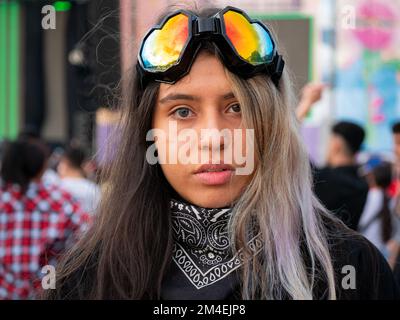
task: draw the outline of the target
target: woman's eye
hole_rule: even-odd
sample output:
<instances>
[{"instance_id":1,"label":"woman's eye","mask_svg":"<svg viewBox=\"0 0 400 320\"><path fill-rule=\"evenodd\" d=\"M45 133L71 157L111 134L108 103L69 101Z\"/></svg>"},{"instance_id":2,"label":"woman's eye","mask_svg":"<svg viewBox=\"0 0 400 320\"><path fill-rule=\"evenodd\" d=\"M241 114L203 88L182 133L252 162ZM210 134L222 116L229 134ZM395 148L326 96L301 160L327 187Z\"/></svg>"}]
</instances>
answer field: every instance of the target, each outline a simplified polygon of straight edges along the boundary
<instances>
[{"instance_id":1,"label":"woman's eye","mask_svg":"<svg viewBox=\"0 0 400 320\"><path fill-rule=\"evenodd\" d=\"M240 113L241 111L241 109L240 104L235 104L231 106L230 106L228 110L231 112L236 113Z\"/></svg>"},{"instance_id":2,"label":"woman's eye","mask_svg":"<svg viewBox=\"0 0 400 320\"><path fill-rule=\"evenodd\" d=\"M191 116L192 116L192 111L190 109L186 108L178 108L180 109L176 109L173 113L173 115L179 118L187 118Z\"/></svg>"}]
</instances>

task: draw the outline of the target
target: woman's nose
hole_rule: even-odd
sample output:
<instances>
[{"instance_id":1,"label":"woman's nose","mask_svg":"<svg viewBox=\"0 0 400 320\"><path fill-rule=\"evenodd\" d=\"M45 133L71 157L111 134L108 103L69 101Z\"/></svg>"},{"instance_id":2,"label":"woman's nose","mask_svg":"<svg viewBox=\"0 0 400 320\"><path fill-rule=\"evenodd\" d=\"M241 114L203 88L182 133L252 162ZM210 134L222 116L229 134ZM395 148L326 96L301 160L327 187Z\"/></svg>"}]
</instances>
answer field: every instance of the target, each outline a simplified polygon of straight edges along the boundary
<instances>
[{"instance_id":1,"label":"woman's nose","mask_svg":"<svg viewBox=\"0 0 400 320\"><path fill-rule=\"evenodd\" d=\"M224 150L227 146L229 142L229 131L224 120L222 116L215 112L213 112L205 116L200 126L200 143L199 148L202 150L212 150L213 152L218 151Z\"/></svg>"}]
</instances>

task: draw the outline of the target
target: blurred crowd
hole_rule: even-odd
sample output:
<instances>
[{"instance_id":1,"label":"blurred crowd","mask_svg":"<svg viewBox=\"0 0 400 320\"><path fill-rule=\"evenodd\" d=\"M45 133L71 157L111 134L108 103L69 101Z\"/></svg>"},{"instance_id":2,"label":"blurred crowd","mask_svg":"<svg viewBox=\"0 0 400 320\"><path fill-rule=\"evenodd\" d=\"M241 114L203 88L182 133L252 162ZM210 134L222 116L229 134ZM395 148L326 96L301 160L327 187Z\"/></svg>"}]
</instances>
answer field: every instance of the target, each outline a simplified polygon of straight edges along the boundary
<instances>
[{"instance_id":1,"label":"blurred crowd","mask_svg":"<svg viewBox=\"0 0 400 320\"><path fill-rule=\"evenodd\" d=\"M33 131L27 130L20 133L16 140L3 142L1 147L0 178L0 299L32 299L40 297L43 287L42 282L47 273L45 266L55 266L64 251L72 246L87 229L90 224L100 198L100 189L96 182L96 167L92 160L88 159L83 149L75 143L71 143L63 148L58 148L51 150L50 146Z\"/></svg>"},{"instance_id":2,"label":"blurred crowd","mask_svg":"<svg viewBox=\"0 0 400 320\"><path fill-rule=\"evenodd\" d=\"M361 151L366 135L365 129L358 124L348 121L341 121L334 124L331 129L327 146L326 161L326 167L319 168L313 164L314 192L327 209L328 209L344 222L348 227L359 232L376 246L389 263L395 274L398 283L400 283L400 257L399 253L400 245L400 122L394 123L391 129L394 149L391 156L379 154L369 154L361 156ZM325 87L321 84L308 84L303 90L297 110L297 116L302 122L314 105L320 100Z\"/></svg>"}]
</instances>

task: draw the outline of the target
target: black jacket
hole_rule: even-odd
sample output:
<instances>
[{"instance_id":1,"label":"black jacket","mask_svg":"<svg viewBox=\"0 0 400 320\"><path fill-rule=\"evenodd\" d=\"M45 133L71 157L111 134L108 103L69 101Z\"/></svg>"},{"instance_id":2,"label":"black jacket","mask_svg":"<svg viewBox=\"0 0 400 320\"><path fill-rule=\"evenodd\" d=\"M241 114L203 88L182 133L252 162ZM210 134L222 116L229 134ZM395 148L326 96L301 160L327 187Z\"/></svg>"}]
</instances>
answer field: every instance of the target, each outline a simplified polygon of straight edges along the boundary
<instances>
[{"instance_id":1,"label":"black jacket","mask_svg":"<svg viewBox=\"0 0 400 320\"><path fill-rule=\"evenodd\" d=\"M399 288L394 279L393 274L386 261L375 246L360 235L346 228L338 226L334 222L326 221L326 227L330 235L328 239L335 272L337 298L341 300L351 300L400 299L400 293ZM231 274L230 278L226 278L200 290L196 289L176 266L172 265L165 277L163 292L166 294L160 298L167 300L171 299L222 300L233 300L240 299L240 289L237 275ZM74 274L61 286L57 285L57 289L52 294L52 299L85 299L87 293L95 279L96 265L95 260L91 266ZM314 288L314 299L319 300L327 299L327 285L324 279L319 279ZM351 269L355 271L355 288L348 288L345 284L349 284L348 277ZM308 257L304 254L305 264L310 265Z\"/></svg>"},{"instance_id":2,"label":"black jacket","mask_svg":"<svg viewBox=\"0 0 400 320\"><path fill-rule=\"evenodd\" d=\"M365 205L369 188L367 182L358 175L358 166L345 166L333 168L327 167L321 169L313 168L314 186L314 192L327 209L335 214L350 228L357 231L358 224Z\"/></svg>"},{"instance_id":3,"label":"black jacket","mask_svg":"<svg viewBox=\"0 0 400 320\"><path fill-rule=\"evenodd\" d=\"M342 300L387 300L400 299L400 293L399 288L394 279L393 273L385 260L378 250L367 240L358 234L348 235L343 237L331 238L331 253L333 260L336 282L337 299ZM174 281L166 281L167 288L162 288L165 294L162 298L167 300L171 299L188 300L192 299L197 300L207 300L211 299L230 300L240 299L240 290L237 274L231 275L208 287L198 290L194 287L181 271L173 264L167 277ZM327 284L324 279L318 279L314 288L314 299L319 300L324 300L328 299ZM354 282L355 286L351 288L351 283L350 277L354 276ZM290 299L287 294L283 299Z\"/></svg>"}]
</instances>

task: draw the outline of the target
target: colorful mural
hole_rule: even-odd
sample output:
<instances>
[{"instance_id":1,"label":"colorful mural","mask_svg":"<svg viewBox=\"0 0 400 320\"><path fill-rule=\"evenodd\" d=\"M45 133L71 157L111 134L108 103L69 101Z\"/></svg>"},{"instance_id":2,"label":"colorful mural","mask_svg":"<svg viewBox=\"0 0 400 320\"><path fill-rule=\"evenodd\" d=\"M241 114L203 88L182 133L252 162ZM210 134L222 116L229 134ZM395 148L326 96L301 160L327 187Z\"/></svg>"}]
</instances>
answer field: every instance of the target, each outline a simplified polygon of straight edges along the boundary
<instances>
[{"instance_id":1,"label":"colorful mural","mask_svg":"<svg viewBox=\"0 0 400 320\"><path fill-rule=\"evenodd\" d=\"M365 126L367 133L367 141L365 147L367 151L387 151L391 149L392 144L390 128L395 121L400 120L400 27L399 23L400 15L400 1L364 0L356 1L340 1L338 8L349 6L354 6L355 22L354 27L337 26L337 44L336 99L335 118L354 121Z\"/></svg>"}]
</instances>

